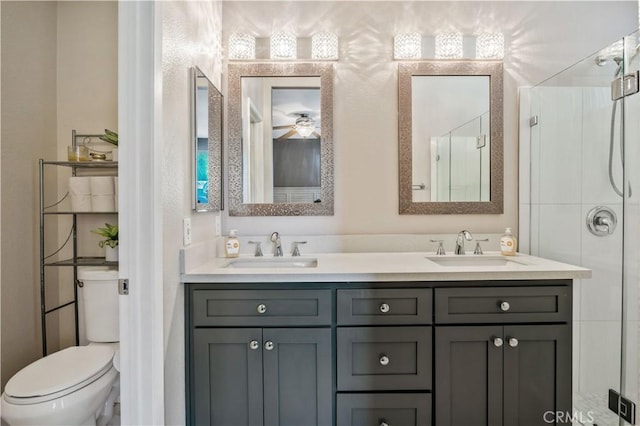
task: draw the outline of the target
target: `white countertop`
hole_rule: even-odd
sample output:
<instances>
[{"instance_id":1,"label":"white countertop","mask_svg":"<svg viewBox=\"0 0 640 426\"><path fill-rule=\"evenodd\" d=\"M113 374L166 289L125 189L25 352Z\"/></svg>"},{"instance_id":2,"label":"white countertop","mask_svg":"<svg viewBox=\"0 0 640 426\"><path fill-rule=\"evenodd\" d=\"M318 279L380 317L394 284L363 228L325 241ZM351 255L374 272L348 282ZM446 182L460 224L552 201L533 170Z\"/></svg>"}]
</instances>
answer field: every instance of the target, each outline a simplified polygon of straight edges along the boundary
<instances>
[{"instance_id":1,"label":"white countertop","mask_svg":"<svg viewBox=\"0 0 640 426\"><path fill-rule=\"evenodd\" d=\"M404 252L400 253L344 253L306 254L298 259L317 259L317 267L239 268L226 267L237 259L215 258L187 270L180 276L183 283L241 283L264 282L354 282L395 281L456 281L554 279L575 279L591 277L591 270L545 259L521 254L511 258L515 262L509 262L504 266L443 266L428 259L436 254L432 252ZM486 251L484 255L446 255L437 258L449 259L477 258L481 256L500 258L500 253ZM251 261L254 256L242 256L238 259ZM292 259L289 255L279 259ZM263 259L272 258L266 255Z\"/></svg>"}]
</instances>

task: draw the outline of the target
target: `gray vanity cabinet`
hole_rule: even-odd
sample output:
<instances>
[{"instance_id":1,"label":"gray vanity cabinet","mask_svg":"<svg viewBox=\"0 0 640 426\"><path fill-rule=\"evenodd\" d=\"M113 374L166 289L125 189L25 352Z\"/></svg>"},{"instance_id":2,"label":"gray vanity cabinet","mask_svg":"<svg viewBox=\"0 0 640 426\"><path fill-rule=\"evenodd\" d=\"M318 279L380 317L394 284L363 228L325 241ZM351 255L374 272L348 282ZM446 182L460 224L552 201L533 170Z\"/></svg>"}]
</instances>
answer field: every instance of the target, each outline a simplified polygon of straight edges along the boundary
<instances>
[{"instance_id":1,"label":"gray vanity cabinet","mask_svg":"<svg viewBox=\"0 0 640 426\"><path fill-rule=\"evenodd\" d=\"M571 328L570 287L530 287L526 288L436 289L435 366L435 424L440 426L525 425L548 425L555 412L571 412ZM463 316L469 323L462 325L456 316L450 317L454 311ZM512 322L528 322L534 320L538 324L508 324ZM492 322L498 324L478 325L484 322ZM545 420L546 412L552 412Z\"/></svg>"},{"instance_id":2,"label":"gray vanity cabinet","mask_svg":"<svg viewBox=\"0 0 640 426\"><path fill-rule=\"evenodd\" d=\"M193 325L191 329L192 348L189 396L191 403L188 423L198 425L237 426L327 426L333 423L332 348L330 291L300 290L264 290L258 291L236 290L194 291L191 307ZM328 327L309 327L324 324Z\"/></svg>"}]
</instances>

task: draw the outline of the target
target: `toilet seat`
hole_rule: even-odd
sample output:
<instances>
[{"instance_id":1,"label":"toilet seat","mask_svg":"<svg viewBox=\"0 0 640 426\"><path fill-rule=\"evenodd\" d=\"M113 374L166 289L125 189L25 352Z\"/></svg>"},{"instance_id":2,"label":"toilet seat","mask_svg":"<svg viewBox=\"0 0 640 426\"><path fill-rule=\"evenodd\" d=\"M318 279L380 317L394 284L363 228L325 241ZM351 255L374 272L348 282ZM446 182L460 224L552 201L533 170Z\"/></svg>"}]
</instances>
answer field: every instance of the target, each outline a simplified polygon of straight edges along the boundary
<instances>
[{"instance_id":1,"label":"toilet seat","mask_svg":"<svg viewBox=\"0 0 640 426\"><path fill-rule=\"evenodd\" d=\"M36 404L60 398L78 390L97 380L111 369L114 353L113 349L107 346L74 346L55 353L38 360L24 368L11 378L5 388L4 398L7 402L18 405Z\"/></svg>"}]
</instances>

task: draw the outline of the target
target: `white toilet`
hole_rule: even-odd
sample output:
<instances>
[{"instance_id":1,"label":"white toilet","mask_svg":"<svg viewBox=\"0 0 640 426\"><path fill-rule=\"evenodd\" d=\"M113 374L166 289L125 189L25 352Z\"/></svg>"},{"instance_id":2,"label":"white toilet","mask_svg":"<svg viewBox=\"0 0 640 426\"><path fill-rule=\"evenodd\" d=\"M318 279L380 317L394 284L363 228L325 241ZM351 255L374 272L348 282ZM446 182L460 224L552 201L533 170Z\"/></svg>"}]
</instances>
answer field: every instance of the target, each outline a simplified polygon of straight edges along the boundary
<instances>
[{"instance_id":1,"label":"white toilet","mask_svg":"<svg viewBox=\"0 0 640 426\"><path fill-rule=\"evenodd\" d=\"M78 268L78 280L84 283L82 290L86 335L90 343L86 346L70 347L36 361L16 373L7 383L1 400L2 420L10 425L103 425L109 422L113 413L113 404L119 396L119 375L118 371L119 351L118 271L104 268Z\"/></svg>"}]
</instances>

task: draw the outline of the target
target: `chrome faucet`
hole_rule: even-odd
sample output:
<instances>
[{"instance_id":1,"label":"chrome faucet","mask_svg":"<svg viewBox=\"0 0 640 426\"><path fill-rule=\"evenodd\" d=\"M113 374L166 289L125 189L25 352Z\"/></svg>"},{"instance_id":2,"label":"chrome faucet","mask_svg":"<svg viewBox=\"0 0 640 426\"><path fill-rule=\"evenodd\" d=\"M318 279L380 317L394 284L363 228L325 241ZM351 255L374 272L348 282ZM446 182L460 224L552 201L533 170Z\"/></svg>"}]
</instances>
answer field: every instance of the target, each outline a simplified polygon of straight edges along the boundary
<instances>
[{"instance_id":1,"label":"chrome faucet","mask_svg":"<svg viewBox=\"0 0 640 426\"><path fill-rule=\"evenodd\" d=\"M464 241L471 241L473 238L470 232L466 230L463 230L458 233L456 241L455 250L455 254L458 255L465 255Z\"/></svg>"},{"instance_id":2,"label":"chrome faucet","mask_svg":"<svg viewBox=\"0 0 640 426\"><path fill-rule=\"evenodd\" d=\"M277 257L282 257L283 253L281 245L281 240L278 232L273 232L270 238L273 243L274 241L274 256Z\"/></svg>"}]
</instances>

